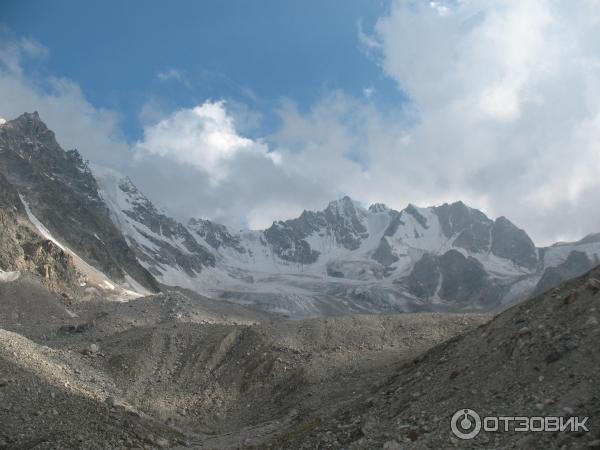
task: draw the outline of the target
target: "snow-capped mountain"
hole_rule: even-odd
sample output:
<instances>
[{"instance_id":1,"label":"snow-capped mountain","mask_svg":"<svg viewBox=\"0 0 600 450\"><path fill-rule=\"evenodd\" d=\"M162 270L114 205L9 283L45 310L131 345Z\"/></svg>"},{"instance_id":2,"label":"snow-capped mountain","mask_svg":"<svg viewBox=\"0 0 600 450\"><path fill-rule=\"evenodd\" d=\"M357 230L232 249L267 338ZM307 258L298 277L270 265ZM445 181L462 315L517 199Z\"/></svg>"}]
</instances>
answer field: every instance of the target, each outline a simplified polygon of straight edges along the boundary
<instances>
[{"instance_id":1,"label":"snow-capped mountain","mask_svg":"<svg viewBox=\"0 0 600 450\"><path fill-rule=\"evenodd\" d=\"M0 126L0 171L5 177L8 184L17 192L29 219L39 233L47 239L53 241L77 260L81 262L82 270L110 284L121 284L124 288L147 292L155 292L159 289L156 281L148 271L144 269L109 216L109 210L99 195L96 180L77 150L64 151L57 143L53 132L47 128L37 113L25 114Z\"/></svg>"},{"instance_id":2,"label":"snow-capped mountain","mask_svg":"<svg viewBox=\"0 0 600 450\"><path fill-rule=\"evenodd\" d=\"M541 293L559 284L563 281L580 275L600 264L600 233L591 234L576 242L572 243L557 243L549 247L541 249L542 265L544 269L542 275L535 288L535 293Z\"/></svg>"},{"instance_id":3,"label":"snow-capped mountain","mask_svg":"<svg viewBox=\"0 0 600 450\"><path fill-rule=\"evenodd\" d=\"M187 288L212 297L223 298L296 317L343 313L479 310L493 310L524 299L532 293L547 289L600 263L600 235L591 235L578 242L538 249L525 232L503 217L492 220L483 213L460 202L425 208L409 205L400 212L378 203L367 208L347 197L332 201L322 211L304 211L298 218L275 222L266 230L234 232L223 225L201 218L179 222L153 204L128 177L113 170L88 166L75 151L64 152L56 142L53 135L34 112L0 126L0 171L19 193L31 221L67 245L90 265L130 288L157 290L159 283Z\"/></svg>"},{"instance_id":4,"label":"snow-capped mountain","mask_svg":"<svg viewBox=\"0 0 600 450\"><path fill-rule=\"evenodd\" d=\"M111 209L113 218L144 265L161 283L187 287L208 295L225 298L296 316L341 312L366 312L473 309L494 309L521 299L542 286L550 286L562 279L558 275L548 278L557 270L564 276L578 273L587 265L579 263L570 271L561 270L563 263L572 268L578 249L583 245L591 258L600 251L587 241L571 245L564 244L538 250L527 234L503 217L494 220L460 202L425 208L411 205L399 212L378 203L365 208L348 197L333 201L322 211L305 211L296 219L275 222L266 230L234 233L225 226L203 219L190 219L186 224L178 223L156 208L127 178L112 171L97 169L95 173L101 187L101 194Z\"/></svg>"},{"instance_id":5,"label":"snow-capped mountain","mask_svg":"<svg viewBox=\"0 0 600 450\"><path fill-rule=\"evenodd\" d=\"M166 215L164 211L158 209L137 189L129 179L114 171L95 166L94 171L99 186L98 193L110 210L110 216L115 225L120 229L127 242L142 265L159 280L169 284L187 284L185 279L193 279L206 267L215 267L215 257L211 252L197 242L186 227Z\"/></svg>"}]
</instances>

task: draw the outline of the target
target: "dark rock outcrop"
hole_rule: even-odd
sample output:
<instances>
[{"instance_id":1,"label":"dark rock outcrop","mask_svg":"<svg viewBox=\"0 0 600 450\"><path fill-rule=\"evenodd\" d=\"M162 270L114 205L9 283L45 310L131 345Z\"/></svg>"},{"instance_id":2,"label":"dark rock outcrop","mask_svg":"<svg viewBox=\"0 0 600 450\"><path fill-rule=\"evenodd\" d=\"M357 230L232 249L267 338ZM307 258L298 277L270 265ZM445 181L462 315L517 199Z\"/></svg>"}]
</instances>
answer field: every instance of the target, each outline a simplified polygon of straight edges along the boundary
<instances>
[{"instance_id":1,"label":"dark rock outcrop","mask_svg":"<svg viewBox=\"0 0 600 450\"><path fill-rule=\"evenodd\" d=\"M238 253L245 253L246 249L240 245L240 238L231 234L225 226L220 224L215 223L208 220L198 219L190 219L187 226L190 228L209 245L214 249L218 250L223 247L227 247L235 249Z\"/></svg>"},{"instance_id":2,"label":"dark rock outcrop","mask_svg":"<svg viewBox=\"0 0 600 450\"><path fill-rule=\"evenodd\" d=\"M525 231L517 227L504 217L500 217L494 223L491 234L492 238L491 251L494 255L511 260L521 266L532 269L538 264L538 252L534 244Z\"/></svg>"},{"instance_id":3,"label":"dark rock outcrop","mask_svg":"<svg viewBox=\"0 0 600 450\"><path fill-rule=\"evenodd\" d=\"M540 294L548 290L557 286L567 280L575 277L581 275L591 269L594 265L587 255L588 254L575 250L570 252L566 260L558 266L554 267L550 267L545 270L534 291L535 295Z\"/></svg>"},{"instance_id":4,"label":"dark rock outcrop","mask_svg":"<svg viewBox=\"0 0 600 450\"><path fill-rule=\"evenodd\" d=\"M297 263L308 264L315 262L319 256L319 252L311 248L306 238L316 232L331 239L332 243L336 243L349 250L356 250L364 239L368 237L367 230L361 221L361 216L365 211L357 209L352 200L346 196L340 200L331 202L325 210L317 212L305 211L296 219L275 222L270 228L264 231L264 235L268 243L276 254L284 260Z\"/></svg>"},{"instance_id":5,"label":"dark rock outcrop","mask_svg":"<svg viewBox=\"0 0 600 450\"><path fill-rule=\"evenodd\" d=\"M116 281L123 282L128 274L147 289L157 291L158 285L150 273L142 267L120 232L111 221L107 207L99 196L96 181L87 165L76 150L64 151L56 141L54 133L47 128L37 113L25 114L0 126L0 171L29 204L34 215L58 238L84 259Z\"/></svg>"},{"instance_id":6,"label":"dark rock outcrop","mask_svg":"<svg viewBox=\"0 0 600 450\"><path fill-rule=\"evenodd\" d=\"M467 257L457 250L450 250L440 256L425 254L416 264L405 282L409 292L418 297L429 300L437 296L440 300L453 303L458 306L469 307L478 307L482 305L490 306L496 303L499 299L500 288L494 284L479 261L472 257Z\"/></svg>"},{"instance_id":7,"label":"dark rock outcrop","mask_svg":"<svg viewBox=\"0 0 600 450\"><path fill-rule=\"evenodd\" d=\"M31 229L27 221L24 209L17 192L4 176L0 172L0 270L7 271L24 271L38 275L46 287L53 291L69 296L78 291L80 282L84 279L74 266L72 257L52 242L44 238Z\"/></svg>"},{"instance_id":8,"label":"dark rock outcrop","mask_svg":"<svg viewBox=\"0 0 600 450\"><path fill-rule=\"evenodd\" d=\"M384 237L380 240L380 244L370 257L384 266L389 266L400 259L392 253L392 250L386 238Z\"/></svg>"}]
</instances>

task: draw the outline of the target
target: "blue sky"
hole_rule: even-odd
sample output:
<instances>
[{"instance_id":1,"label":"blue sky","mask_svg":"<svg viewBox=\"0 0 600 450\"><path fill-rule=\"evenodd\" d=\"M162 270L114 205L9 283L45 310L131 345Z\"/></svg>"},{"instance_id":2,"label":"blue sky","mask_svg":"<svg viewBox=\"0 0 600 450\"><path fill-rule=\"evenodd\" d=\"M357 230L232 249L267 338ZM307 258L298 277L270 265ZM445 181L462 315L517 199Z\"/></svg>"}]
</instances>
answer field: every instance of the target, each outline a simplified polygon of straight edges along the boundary
<instances>
[{"instance_id":1,"label":"blue sky","mask_svg":"<svg viewBox=\"0 0 600 450\"><path fill-rule=\"evenodd\" d=\"M324 1L316 0L290 1L273 0L257 1L174 1L167 4L163 1L117 1L87 2L60 0L50 2L4 0L2 20L16 35L33 37L49 50L50 56L42 65L30 66L42 74L75 79L94 106L114 109L121 113L124 130L129 139L138 139L142 129L137 117L141 107L150 99L158 101L167 108L190 107L209 99L235 99L248 104L263 115L262 129L253 132L271 131L276 125L272 103L283 97L290 98L304 111L327 91L341 89L350 94L362 95L364 89L373 89L372 100L386 107L403 100L393 80L386 76L364 50L359 40L359 26L369 29L389 5L385 0ZM160 80L157 74L176 74L181 78Z\"/></svg>"},{"instance_id":2,"label":"blue sky","mask_svg":"<svg viewBox=\"0 0 600 450\"><path fill-rule=\"evenodd\" d=\"M600 10L599 0L503 0L410 0L118 1L99 2L3 0L0 21L0 117L9 119L25 111L38 110L64 148L77 148L93 163L126 173L153 202L184 222L191 216L211 219L235 227L265 228L274 220L296 217L305 209L322 209L332 200L346 194L366 205L379 201L400 210L410 203L425 206L461 200L493 217L504 215L529 232L538 244L574 239L600 230L600 211L597 207L600 175Z\"/></svg>"}]
</instances>

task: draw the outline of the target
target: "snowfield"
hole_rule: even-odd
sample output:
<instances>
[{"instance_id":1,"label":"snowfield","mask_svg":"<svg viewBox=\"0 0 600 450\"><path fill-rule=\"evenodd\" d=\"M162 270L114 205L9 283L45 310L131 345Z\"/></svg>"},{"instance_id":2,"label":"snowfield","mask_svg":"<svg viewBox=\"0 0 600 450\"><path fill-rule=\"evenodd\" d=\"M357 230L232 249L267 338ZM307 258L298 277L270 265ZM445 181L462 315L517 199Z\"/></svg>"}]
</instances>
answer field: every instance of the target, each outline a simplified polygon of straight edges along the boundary
<instances>
[{"instance_id":1,"label":"snowfield","mask_svg":"<svg viewBox=\"0 0 600 450\"><path fill-rule=\"evenodd\" d=\"M486 273L480 283L494 286L494 295L499 296L495 308L522 300L533 292L545 269L563 264L573 250L583 251L591 258L599 258L600 242L563 244L543 249L543 257L538 257L538 251L523 231L509 223L508 239L526 239L536 264L524 264L518 255L511 256L511 249L520 245L495 241L494 231L498 223L461 203L423 208L411 205L399 212L378 203L367 209L348 197L331 202L324 211L303 214L299 219L276 223L268 230L250 230L236 233L224 226L203 220L191 220L186 224L175 221L143 195L128 178L113 170L92 167L100 188L100 195L110 209L112 219L137 253L139 262L163 284L183 287L214 298L222 298L297 318L350 312L375 313L489 309L491 305L483 305L467 296L459 308L445 293L449 284L471 282L466 278L475 269ZM431 276L437 277L435 289L427 299L414 293L414 271L427 254L441 259L432 261ZM442 257L452 251L458 252L472 269L449 281L453 267L441 267L446 263ZM189 258L198 258L198 249L203 250L202 262L190 267L183 263Z\"/></svg>"}]
</instances>

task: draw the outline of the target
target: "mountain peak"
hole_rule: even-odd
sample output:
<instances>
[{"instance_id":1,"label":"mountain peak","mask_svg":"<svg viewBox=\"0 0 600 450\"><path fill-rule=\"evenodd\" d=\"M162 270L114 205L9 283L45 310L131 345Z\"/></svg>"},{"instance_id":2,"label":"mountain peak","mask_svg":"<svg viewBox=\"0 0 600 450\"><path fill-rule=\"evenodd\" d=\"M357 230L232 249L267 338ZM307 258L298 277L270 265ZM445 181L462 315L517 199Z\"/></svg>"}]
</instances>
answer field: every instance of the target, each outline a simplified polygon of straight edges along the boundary
<instances>
[{"instance_id":1,"label":"mountain peak","mask_svg":"<svg viewBox=\"0 0 600 450\"><path fill-rule=\"evenodd\" d=\"M32 137L34 137L38 140L47 144L51 143L56 145L54 134L41 119L38 112L34 111L33 113L24 113L15 119L8 121L3 124L3 128L8 128L12 129L16 132Z\"/></svg>"},{"instance_id":2,"label":"mountain peak","mask_svg":"<svg viewBox=\"0 0 600 450\"><path fill-rule=\"evenodd\" d=\"M368 209L369 212L374 213L384 213L389 211L389 207L383 203L375 203L371 205L370 205Z\"/></svg>"},{"instance_id":3,"label":"mountain peak","mask_svg":"<svg viewBox=\"0 0 600 450\"><path fill-rule=\"evenodd\" d=\"M12 121L12 122L24 124L32 124L41 125L45 128L47 128L44 122L42 121L38 112L36 111L30 113L26 112L22 114Z\"/></svg>"},{"instance_id":4,"label":"mountain peak","mask_svg":"<svg viewBox=\"0 0 600 450\"><path fill-rule=\"evenodd\" d=\"M363 209L359 202L357 202L352 199L347 195L346 195L341 198L330 202L324 212L329 212L338 215L346 216L347 214L355 215L357 211L362 211Z\"/></svg>"},{"instance_id":5,"label":"mountain peak","mask_svg":"<svg viewBox=\"0 0 600 450\"><path fill-rule=\"evenodd\" d=\"M36 120L41 121L40 116L37 110L30 113L28 113L26 112L21 115L24 116L32 118L34 120Z\"/></svg>"},{"instance_id":6,"label":"mountain peak","mask_svg":"<svg viewBox=\"0 0 600 450\"><path fill-rule=\"evenodd\" d=\"M344 196L335 200L331 200L333 201L329 202L329 205L340 204L351 204L354 202L353 201L348 195L344 195Z\"/></svg>"}]
</instances>

